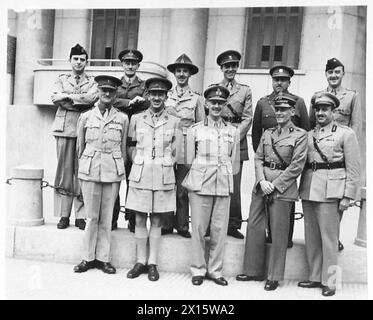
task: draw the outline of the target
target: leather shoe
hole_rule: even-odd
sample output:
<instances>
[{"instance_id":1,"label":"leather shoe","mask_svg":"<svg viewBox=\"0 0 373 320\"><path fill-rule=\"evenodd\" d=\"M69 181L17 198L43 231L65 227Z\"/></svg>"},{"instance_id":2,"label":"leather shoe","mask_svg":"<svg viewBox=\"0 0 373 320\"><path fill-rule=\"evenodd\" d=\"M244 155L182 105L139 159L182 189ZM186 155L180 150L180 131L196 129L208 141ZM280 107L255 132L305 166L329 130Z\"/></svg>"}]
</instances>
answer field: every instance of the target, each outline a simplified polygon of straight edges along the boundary
<instances>
[{"instance_id":1,"label":"leather shoe","mask_svg":"<svg viewBox=\"0 0 373 320\"><path fill-rule=\"evenodd\" d=\"M173 229L161 229L161 235L172 234L173 233Z\"/></svg>"},{"instance_id":2,"label":"leather shoe","mask_svg":"<svg viewBox=\"0 0 373 320\"><path fill-rule=\"evenodd\" d=\"M75 226L79 228L80 230L84 230L86 225L86 223L84 219L75 219Z\"/></svg>"},{"instance_id":3,"label":"leather shoe","mask_svg":"<svg viewBox=\"0 0 373 320\"><path fill-rule=\"evenodd\" d=\"M264 277L256 276L252 276L244 274L240 274L236 276L236 280L239 281L263 281L264 279Z\"/></svg>"},{"instance_id":4,"label":"leather shoe","mask_svg":"<svg viewBox=\"0 0 373 320\"><path fill-rule=\"evenodd\" d=\"M85 272L90 269L95 268L95 260L91 261L82 260L78 265L74 266L73 271L79 273Z\"/></svg>"},{"instance_id":5,"label":"leather shoe","mask_svg":"<svg viewBox=\"0 0 373 320\"><path fill-rule=\"evenodd\" d=\"M127 273L127 278L135 278L137 277L141 274L147 273L147 266L141 263L136 263L132 269Z\"/></svg>"},{"instance_id":6,"label":"leather shoe","mask_svg":"<svg viewBox=\"0 0 373 320\"><path fill-rule=\"evenodd\" d=\"M339 252L343 250L344 250L344 246L340 241L339 239L338 241L338 250Z\"/></svg>"},{"instance_id":7,"label":"leather shoe","mask_svg":"<svg viewBox=\"0 0 373 320\"><path fill-rule=\"evenodd\" d=\"M302 282L298 282L298 286L304 288L321 288L324 286L320 283L322 282L310 281L300 281Z\"/></svg>"},{"instance_id":8,"label":"leather shoe","mask_svg":"<svg viewBox=\"0 0 373 320\"><path fill-rule=\"evenodd\" d=\"M272 291L276 289L278 287L279 283L278 281L268 280L267 280L265 285L264 290L268 291Z\"/></svg>"},{"instance_id":9,"label":"leather shoe","mask_svg":"<svg viewBox=\"0 0 373 320\"><path fill-rule=\"evenodd\" d=\"M181 236L185 238L191 238L191 235L189 231L187 230L181 230L176 232Z\"/></svg>"},{"instance_id":10,"label":"leather shoe","mask_svg":"<svg viewBox=\"0 0 373 320\"><path fill-rule=\"evenodd\" d=\"M287 248L292 248L293 246L293 241L289 240L288 243Z\"/></svg>"},{"instance_id":11,"label":"leather shoe","mask_svg":"<svg viewBox=\"0 0 373 320\"><path fill-rule=\"evenodd\" d=\"M151 281L157 281L159 278L159 274L158 272L155 264L149 264L148 267L148 279Z\"/></svg>"},{"instance_id":12,"label":"leather shoe","mask_svg":"<svg viewBox=\"0 0 373 320\"><path fill-rule=\"evenodd\" d=\"M69 218L67 217L61 217L59 223L58 221L57 228L60 229L64 229L68 227L69 227Z\"/></svg>"},{"instance_id":13,"label":"leather shoe","mask_svg":"<svg viewBox=\"0 0 373 320\"><path fill-rule=\"evenodd\" d=\"M105 273L110 274L114 274L116 273L116 269L109 263L111 262L106 262L98 261L97 259L97 268L101 270Z\"/></svg>"},{"instance_id":14,"label":"leather shoe","mask_svg":"<svg viewBox=\"0 0 373 320\"><path fill-rule=\"evenodd\" d=\"M135 231L135 225L132 225L129 221L128 226L128 228L130 232L134 233Z\"/></svg>"},{"instance_id":15,"label":"leather shoe","mask_svg":"<svg viewBox=\"0 0 373 320\"><path fill-rule=\"evenodd\" d=\"M244 237L237 229L233 229L231 228L229 229L228 230L227 235L231 236L238 239L244 239Z\"/></svg>"},{"instance_id":16,"label":"leather shoe","mask_svg":"<svg viewBox=\"0 0 373 320\"><path fill-rule=\"evenodd\" d=\"M112 224L111 229L112 231L117 229L118 228L117 223L113 223L115 224Z\"/></svg>"},{"instance_id":17,"label":"leather shoe","mask_svg":"<svg viewBox=\"0 0 373 320\"><path fill-rule=\"evenodd\" d=\"M223 286L227 286L228 284L227 280L225 278L221 277L217 278L211 278L211 280L215 282L217 284Z\"/></svg>"},{"instance_id":18,"label":"leather shoe","mask_svg":"<svg viewBox=\"0 0 373 320\"><path fill-rule=\"evenodd\" d=\"M203 277L201 276L193 276L192 279L192 284L195 285L201 285L203 282Z\"/></svg>"},{"instance_id":19,"label":"leather shoe","mask_svg":"<svg viewBox=\"0 0 373 320\"><path fill-rule=\"evenodd\" d=\"M325 296L332 296L336 293L336 289L331 289L331 288L327 286L323 286L322 291L322 295Z\"/></svg>"}]
</instances>

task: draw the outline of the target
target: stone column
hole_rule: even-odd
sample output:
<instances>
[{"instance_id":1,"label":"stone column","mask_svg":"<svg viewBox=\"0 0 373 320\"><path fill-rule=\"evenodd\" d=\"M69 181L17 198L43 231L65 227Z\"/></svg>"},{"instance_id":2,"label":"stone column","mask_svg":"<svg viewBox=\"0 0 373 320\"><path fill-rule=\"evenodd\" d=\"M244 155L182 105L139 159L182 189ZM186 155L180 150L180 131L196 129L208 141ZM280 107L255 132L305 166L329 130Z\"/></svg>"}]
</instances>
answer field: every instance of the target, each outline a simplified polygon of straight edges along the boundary
<instances>
[{"instance_id":1,"label":"stone column","mask_svg":"<svg viewBox=\"0 0 373 320\"><path fill-rule=\"evenodd\" d=\"M53 45L54 17L55 15L54 10L25 10L27 11L18 13L17 30L16 63L14 99L14 104L24 104L29 105L33 104L33 71L37 63L37 59L44 58L51 58Z\"/></svg>"}]
</instances>

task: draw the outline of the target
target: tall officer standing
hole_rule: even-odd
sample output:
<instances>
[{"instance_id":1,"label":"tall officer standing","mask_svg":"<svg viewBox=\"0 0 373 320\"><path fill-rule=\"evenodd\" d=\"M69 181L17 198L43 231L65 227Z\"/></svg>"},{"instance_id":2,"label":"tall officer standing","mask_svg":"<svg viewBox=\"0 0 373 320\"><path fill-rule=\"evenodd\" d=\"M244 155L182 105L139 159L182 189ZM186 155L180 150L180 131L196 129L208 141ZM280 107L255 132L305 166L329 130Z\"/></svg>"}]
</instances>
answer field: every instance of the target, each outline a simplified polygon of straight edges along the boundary
<instances>
[{"instance_id":1,"label":"tall officer standing","mask_svg":"<svg viewBox=\"0 0 373 320\"><path fill-rule=\"evenodd\" d=\"M118 58L121 62L124 70L124 76L121 78L122 84L118 89L116 102L114 104L115 107L126 114L131 121L131 116L145 110L149 107L149 103L146 99L145 86L145 82L136 75L137 71L143 58L143 56L141 52L135 49L125 49L119 53ZM118 195L114 208L112 224L112 228L114 231L117 227L117 222L120 210L120 199ZM128 220L128 227L131 232L134 232L135 228L135 214L129 210L126 210L125 219ZM128 161L126 165L126 181L128 186L128 178L131 168L131 161Z\"/></svg>"},{"instance_id":2,"label":"tall officer standing","mask_svg":"<svg viewBox=\"0 0 373 320\"><path fill-rule=\"evenodd\" d=\"M300 195L302 202L304 215L306 254L310 273L308 281L299 282L298 286L306 288L322 288L322 296L333 296L336 291L336 284L334 280L338 279L338 250L337 252L340 219L339 214L348 208L351 200L355 199L359 187L360 177L360 161L359 148L355 132L350 128L340 124L333 119L333 110L339 106L339 99L334 95L327 92L321 92L314 95L311 102L314 109L317 124L313 131L308 132L308 150L306 166L301 178L300 187Z\"/></svg>"},{"instance_id":3,"label":"tall officer standing","mask_svg":"<svg viewBox=\"0 0 373 320\"><path fill-rule=\"evenodd\" d=\"M220 67L223 74L224 78L220 83L220 85L225 86L230 92L227 103L224 107L221 115L224 121L229 122L238 128L240 135L240 168L238 172L234 174L234 191L231 197L229 216L228 235L237 238L242 239L245 237L238 231L241 227L242 214L241 209L241 181L243 162L248 159L247 134L251 126L252 120L252 94L249 86L239 83L234 79L237 72L241 55L239 52L233 50L229 50L220 54L217 58L217 63Z\"/></svg>"},{"instance_id":4,"label":"tall officer standing","mask_svg":"<svg viewBox=\"0 0 373 320\"><path fill-rule=\"evenodd\" d=\"M213 280L216 284L224 286L228 284L222 275L225 243L228 225L229 215L230 196L233 192L234 185L233 174L239 170L239 130L222 119L221 114L227 102L229 91L225 86L214 85L206 89L204 93L209 111L208 115L205 120L194 125L187 132L187 151L188 163L191 163L191 168L182 185L189 190L189 196L191 207L192 239L192 256L191 265L192 281L193 285L202 285L204 276ZM209 258L207 264L205 258L205 235L210 222Z\"/></svg>"},{"instance_id":5,"label":"tall officer standing","mask_svg":"<svg viewBox=\"0 0 373 320\"><path fill-rule=\"evenodd\" d=\"M135 265L127 274L127 278L135 278L147 271L149 280L156 281L160 278L157 268L157 261L161 235L161 216L166 213L173 213L176 209L176 193L174 168L176 148L175 143L179 119L169 114L164 110L168 90L172 87L172 83L164 78L150 78L145 81L150 107L142 113L134 115L131 119L128 137L129 154L133 162L129 178L129 189L126 203L126 207L136 213L136 221L135 234L137 255ZM146 224L148 212L150 216L150 229L148 234ZM149 255L147 258L147 244L149 238Z\"/></svg>"},{"instance_id":6,"label":"tall officer standing","mask_svg":"<svg viewBox=\"0 0 373 320\"><path fill-rule=\"evenodd\" d=\"M84 230L85 226L85 216L83 203L80 198L74 195L81 193L78 181L77 165L78 163L76 152L77 123L80 113L92 107L97 98L97 88L93 76L90 76L85 73L85 68L88 62L88 55L84 48L78 44L71 48L69 61L72 69L71 73L60 75L55 83L55 88L51 98L52 102L58 107L52 129L56 139L57 151L57 167L54 184L56 188L54 194L54 215L61 218L57 225L57 229L66 229L69 225L69 220L73 204L76 218L75 224L79 229Z\"/></svg>"},{"instance_id":7,"label":"tall officer standing","mask_svg":"<svg viewBox=\"0 0 373 320\"><path fill-rule=\"evenodd\" d=\"M315 94L327 92L334 94L340 102L339 107L335 108L334 113L334 118L338 123L353 128L359 142L362 138L362 114L360 97L356 90L349 89L342 86L342 81L345 74L344 65L337 58L332 58L327 61L325 72L325 75L329 86L324 90L316 92ZM315 111L311 100L309 115L310 113L311 129L315 128L316 122ZM338 250L340 251L344 249L343 244L338 240ZM342 219L343 214L342 212L339 219Z\"/></svg>"},{"instance_id":8,"label":"tall officer standing","mask_svg":"<svg viewBox=\"0 0 373 320\"><path fill-rule=\"evenodd\" d=\"M288 88L291 82L291 78L294 74L294 70L288 66L282 65L278 65L272 67L269 71L272 81L273 92L270 94L259 99L256 106L253 119L252 136L252 144L255 153L257 149L262 135L266 129L276 126L277 122L274 107L274 102L278 95L286 94L291 96L296 101L295 108L295 112L291 119L294 125L307 131L311 130L307 110L304 99L289 92ZM290 223L288 245L289 248L293 246L292 240L294 225L294 221L295 203L293 203L291 208ZM269 231L269 242L271 241L270 230Z\"/></svg>"},{"instance_id":9,"label":"tall officer standing","mask_svg":"<svg viewBox=\"0 0 373 320\"><path fill-rule=\"evenodd\" d=\"M237 275L236 280L241 281L260 281L264 279L266 268L266 224L270 223L272 231L272 243L270 247L269 256L267 279L264 289L268 291L275 290L284 277L291 208L293 202L298 200L297 178L302 172L307 157L307 132L297 127L292 123L291 118L295 112L295 101L292 96L285 94L276 98L274 107L278 126L266 130L262 136L255 157L255 168L256 180L253 191L246 236L244 263L244 274Z\"/></svg>"},{"instance_id":10,"label":"tall officer standing","mask_svg":"<svg viewBox=\"0 0 373 320\"><path fill-rule=\"evenodd\" d=\"M166 111L170 114L180 119L180 124L179 131L180 139L177 139L176 152L176 171L175 169L177 187L176 208L176 214L164 216L164 225L162 229L162 234L172 233L174 228L177 230L178 234L186 238L190 238L189 227L189 207L188 192L181 184L188 171L186 155L186 139L187 129L195 123L203 120L205 116L204 103L203 98L189 87L189 78L198 72L198 67L193 64L191 60L186 54L182 54L174 63L167 66L168 70L173 73L176 79L177 83L176 87L169 91L166 103Z\"/></svg>"},{"instance_id":11,"label":"tall officer standing","mask_svg":"<svg viewBox=\"0 0 373 320\"><path fill-rule=\"evenodd\" d=\"M111 223L114 203L118 194L121 180L125 180L126 146L127 135L129 123L128 117L113 107L116 96L117 87L121 85L121 80L111 76L102 75L94 78L98 85L99 100L91 110L81 115L78 122L77 143L77 149L79 160L79 175L87 217L87 223L84 234L83 243L83 259L81 263L74 267L74 272L84 272L92 268L96 267L107 273L112 274L116 272L115 268L110 264Z\"/></svg>"}]
</instances>

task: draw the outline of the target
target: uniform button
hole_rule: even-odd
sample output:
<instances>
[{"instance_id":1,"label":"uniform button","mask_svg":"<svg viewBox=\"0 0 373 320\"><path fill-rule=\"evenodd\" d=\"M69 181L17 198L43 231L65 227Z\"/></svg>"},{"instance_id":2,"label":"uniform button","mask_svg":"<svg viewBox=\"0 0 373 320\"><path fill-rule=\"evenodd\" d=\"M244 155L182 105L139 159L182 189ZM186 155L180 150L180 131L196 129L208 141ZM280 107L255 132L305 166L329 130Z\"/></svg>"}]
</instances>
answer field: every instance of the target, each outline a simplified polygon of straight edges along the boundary
<instances>
[{"instance_id":1,"label":"uniform button","mask_svg":"<svg viewBox=\"0 0 373 320\"><path fill-rule=\"evenodd\" d=\"M102 131L105 133L107 133L107 130Z\"/></svg>"},{"instance_id":2,"label":"uniform button","mask_svg":"<svg viewBox=\"0 0 373 320\"><path fill-rule=\"evenodd\" d=\"M103 138L102 142L106 142L108 140L104 139Z\"/></svg>"}]
</instances>

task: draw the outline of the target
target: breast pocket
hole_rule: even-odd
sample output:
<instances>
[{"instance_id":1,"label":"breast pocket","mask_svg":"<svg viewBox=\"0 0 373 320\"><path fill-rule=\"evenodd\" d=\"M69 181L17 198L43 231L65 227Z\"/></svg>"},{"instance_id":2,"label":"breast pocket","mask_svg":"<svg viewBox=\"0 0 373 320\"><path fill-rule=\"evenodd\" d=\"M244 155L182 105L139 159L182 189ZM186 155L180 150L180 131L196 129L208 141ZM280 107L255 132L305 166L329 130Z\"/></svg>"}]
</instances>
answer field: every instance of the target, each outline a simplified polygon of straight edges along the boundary
<instances>
[{"instance_id":1,"label":"breast pocket","mask_svg":"<svg viewBox=\"0 0 373 320\"><path fill-rule=\"evenodd\" d=\"M86 131L85 138L86 141L90 141L97 140L99 139L100 129L100 125L97 123L91 122L87 122L85 126Z\"/></svg>"},{"instance_id":2,"label":"breast pocket","mask_svg":"<svg viewBox=\"0 0 373 320\"><path fill-rule=\"evenodd\" d=\"M114 124L112 123L108 125L107 134L107 139L111 141L118 142L120 142L122 138L122 126L119 124Z\"/></svg>"},{"instance_id":3,"label":"breast pocket","mask_svg":"<svg viewBox=\"0 0 373 320\"><path fill-rule=\"evenodd\" d=\"M279 143L277 144L279 145L275 145L276 147L278 152L283 159L286 163L290 163L291 159L292 159L295 142L294 140L290 139L287 140Z\"/></svg>"}]
</instances>

